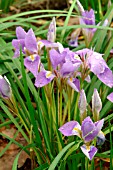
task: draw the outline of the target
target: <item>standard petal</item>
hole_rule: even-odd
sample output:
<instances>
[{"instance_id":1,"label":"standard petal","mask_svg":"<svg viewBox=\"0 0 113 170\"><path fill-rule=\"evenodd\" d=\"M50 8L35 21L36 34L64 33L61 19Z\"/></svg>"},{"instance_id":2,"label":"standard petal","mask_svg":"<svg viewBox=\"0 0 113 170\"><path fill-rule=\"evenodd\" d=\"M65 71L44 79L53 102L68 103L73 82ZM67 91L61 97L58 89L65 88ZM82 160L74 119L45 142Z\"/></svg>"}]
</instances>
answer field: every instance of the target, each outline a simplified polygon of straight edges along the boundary
<instances>
[{"instance_id":1,"label":"standard petal","mask_svg":"<svg viewBox=\"0 0 113 170\"><path fill-rule=\"evenodd\" d=\"M82 137L84 140L84 142L90 142L91 141L98 135L99 131L99 127L96 126L95 123L94 124L89 116L87 118L86 117L82 123L81 129L82 133Z\"/></svg>"},{"instance_id":2,"label":"standard petal","mask_svg":"<svg viewBox=\"0 0 113 170\"><path fill-rule=\"evenodd\" d=\"M18 39L25 39L26 33L23 28L19 26L19 27L16 28L16 35Z\"/></svg>"},{"instance_id":3,"label":"standard petal","mask_svg":"<svg viewBox=\"0 0 113 170\"><path fill-rule=\"evenodd\" d=\"M113 92L111 93L107 96L107 99L111 101L112 103L113 101Z\"/></svg>"},{"instance_id":4,"label":"standard petal","mask_svg":"<svg viewBox=\"0 0 113 170\"><path fill-rule=\"evenodd\" d=\"M25 45L26 49L32 53L37 52L37 43L35 35L32 29L30 29L27 33L26 37L25 38Z\"/></svg>"},{"instance_id":5,"label":"standard petal","mask_svg":"<svg viewBox=\"0 0 113 170\"><path fill-rule=\"evenodd\" d=\"M95 17L94 10L92 9L89 10L91 11L86 11L82 12L82 17L83 15L82 19L86 25L95 25Z\"/></svg>"},{"instance_id":6,"label":"standard petal","mask_svg":"<svg viewBox=\"0 0 113 170\"><path fill-rule=\"evenodd\" d=\"M26 57L24 60L24 64L27 69L31 72L32 72L32 74L36 77L37 76L40 63L40 57L37 55L33 55Z\"/></svg>"},{"instance_id":7,"label":"standard petal","mask_svg":"<svg viewBox=\"0 0 113 170\"><path fill-rule=\"evenodd\" d=\"M53 74L51 73L53 72L48 71L44 71L46 70L39 72L37 76L36 75L35 86L38 87L42 87L46 85L52 81L54 79L55 75Z\"/></svg>"},{"instance_id":8,"label":"standard petal","mask_svg":"<svg viewBox=\"0 0 113 170\"><path fill-rule=\"evenodd\" d=\"M75 91L79 92L80 90L80 81L76 78L69 78L67 81L67 82Z\"/></svg>"},{"instance_id":9,"label":"standard petal","mask_svg":"<svg viewBox=\"0 0 113 170\"><path fill-rule=\"evenodd\" d=\"M98 133L100 132L102 128L104 123L104 119L100 120L94 123Z\"/></svg>"},{"instance_id":10,"label":"standard petal","mask_svg":"<svg viewBox=\"0 0 113 170\"><path fill-rule=\"evenodd\" d=\"M53 69L56 69L58 65L62 63L64 60L64 56L60 54L54 49L50 50L49 54L50 52L50 58Z\"/></svg>"},{"instance_id":11,"label":"standard petal","mask_svg":"<svg viewBox=\"0 0 113 170\"><path fill-rule=\"evenodd\" d=\"M60 73L62 77L64 77L68 76L73 73L76 69L76 66L73 65L72 62L65 62L62 66L60 70Z\"/></svg>"},{"instance_id":12,"label":"standard petal","mask_svg":"<svg viewBox=\"0 0 113 170\"><path fill-rule=\"evenodd\" d=\"M64 124L64 125L59 128L59 130L63 135L67 136L78 135L79 137L81 128L78 122L76 121L71 121Z\"/></svg>"},{"instance_id":13,"label":"standard petal","mask_svg":"<svg viewBox=\"0 0 113 170\"><path fill-rule=\"evenodd\" d=\"M86 146L85 144L81 146L81 149L84 154L90 159L88 160L92 160L95 155L97 152L97 148L93 146Z\"/></svg>"}]
</instances>

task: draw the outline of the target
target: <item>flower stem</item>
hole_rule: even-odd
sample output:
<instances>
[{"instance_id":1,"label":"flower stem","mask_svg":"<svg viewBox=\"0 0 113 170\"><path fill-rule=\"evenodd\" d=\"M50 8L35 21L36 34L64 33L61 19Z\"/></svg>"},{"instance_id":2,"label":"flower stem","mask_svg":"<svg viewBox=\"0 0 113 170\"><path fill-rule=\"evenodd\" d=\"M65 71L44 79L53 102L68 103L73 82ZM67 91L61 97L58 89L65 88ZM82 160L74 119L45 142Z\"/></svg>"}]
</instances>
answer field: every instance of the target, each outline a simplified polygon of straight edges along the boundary
<instances>
[{"instance_id":1,"label":"flower stem","mask_svg":"<svg viewBox=\"0 0 113 170\"><path fill-rule=\"evenodd\" d=\"M59 112L59 125L62 125L62 90L60 90L60 99Z\"/></svg>"}]
</instances>

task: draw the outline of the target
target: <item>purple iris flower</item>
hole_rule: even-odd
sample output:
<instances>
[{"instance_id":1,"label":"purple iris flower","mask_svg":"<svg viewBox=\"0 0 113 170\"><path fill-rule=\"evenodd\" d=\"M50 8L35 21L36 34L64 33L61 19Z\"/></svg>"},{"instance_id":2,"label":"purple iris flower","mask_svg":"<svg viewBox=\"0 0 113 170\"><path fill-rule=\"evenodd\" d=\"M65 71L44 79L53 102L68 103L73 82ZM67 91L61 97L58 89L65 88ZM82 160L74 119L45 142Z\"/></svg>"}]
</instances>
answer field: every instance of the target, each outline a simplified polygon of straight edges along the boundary
<instances>
[{"instance_id":1,"label":"purple iris flower","mask_svg":"<svg viewBox=\"0 0 113 170\"><path fill-rule=\"evenodd\" d=\"M19 27L17 27L16 30L17 39L12 41L12 44L15 48L15 52L14 57L19 57L20 53L20 45L22 48L22 53L23 53L27 56L24 60L24 64L27 69L32 72L35 77L36 77L39 69L40 63L40 58L38 54L38 50L37 41L34 33L32 29L29 29L27 33L25 32L23 28Z\"/></svg>"},{"instance_id":2,"label":"purple iris flower","mask_svg":"<svg viewBox=\"0 0 113 170\"><path fill-rule=\"evenodd\" d=\"M40 76L40 74L43 74L44 75L43 78L43 82L42 86L46 85L47 84L51 81L52 81L54 77L59 78L67 82L68 85L72 87L72 88L78 92L80 91L80 83L78 79L73 77L74 72L78 70L79 66L80 66L81 60L75 57L74 59L74 54L76 57L76 54L70 51L68 50L70 49L66 49L62 52L61 53L55 50L56 49L51 49L49 55L50 53L50 59L53 69L52 74L51 72L52 78L48 79L49 78L45 76L45 71L46 70L42 70L42 71L39 75L38 73L35 83L35 84L37 87L41 87L40 86L38 82L40 82L40 79L42 79Z\"/></svg>"},{"instance_id":3,"label":"purple iris flower","mask_svg":"<svg viewBox=\"0 0 113 170\"><path fill-rule=\"evenodd\" d=\"M94 10L92 9L89 10L91 11L83 11L81 12L82 16L80 19L80 24L83 25L96 25L95 23L95 17ZM86 43L90 42L94 34L97 29L95 28L83 28L82 31L83 29L83 33L85 36ZM106 19L103 24L103 26L107 26L108 24L108 20ZM97 25L98 26L102 23L100 21Z\"/></svg>"},{"instance_id":4,"label":"purple iris flower","mask_svg":"<svg viewBox=\"0 0 113 170\"><path fill-rule=\"evenodd\" d=\"M14 56L15 58L20 56L20 46L22 49L22 53L26 54L26 56L30 55L31 54L37 53L38 48L37 47L37 43L35 35L32 29L31 29L26 33L23 28L19 27L16 28L16 33L17 39L14 39L12 42L13 47L14 45L15 51L15 52Z\"/></svg>"},{"instance_id":5,"label":"purple iris flower","mask_svg":"<svg viewBox=\"0 0 113 170\"><path fill-rule=\"evenodd\" d=\"M94 10L92 9L89 10L91 11L86 11L82 12L82 16L81 21L80 19L81 24L90 25L95 25L95 17ZM91 29L93 28L88 28Z\"/></svg>"},{"instance_id":6,"label":"purple iris flower","mask_svg":"<svg viewBox=\"0 0 113 170\"><path fill-rule=\"evenodd\" d=\"M80 57L83 62L84 67L89 69L92 72L105 84L110 87L112 87L113 85L113 75L111 70L110 70L102 56L102 54L98 53L86 48L87 49L80 50L76 52Z\"/></svg>"},{"instance_id":7,"label":"purple iris flower","mask_svg":"<svg viewBox=\"0 0 113 170\"><path fill-rule=\"evenodd\" d=\"M81 147L82 152L91 160L92 160L92 159L96 153L97 152L97 148L95 146L91 145L90 146L91 142L95 139L94 138L99 136L104 142L105 136L103 140L103 136L100 137L100 133L104 122L104 119L98 121L94 123L92 121L90 117L89 116L87 117L82 121L82 125L80 127L80 124L76 121L72 121L65 123L61 128L60 126L59 130L63 135L68 136L76 135L80 137L84 142L84 143ZM98 143L99 145L99 140Z\"/></svg>"},{"instance_id":8,"label":"purple iris flower","mask_svg":"<svg viewBox=\"0 0 113 170\"><path fill-rule=\"evenodd\" d=\"M11 89L10 85L8 81L4 76L3 78L0 74L0 96L2 96L4 98L10 98L11 96L11 92L12 94Z\"/></svg>"}]
</instances>

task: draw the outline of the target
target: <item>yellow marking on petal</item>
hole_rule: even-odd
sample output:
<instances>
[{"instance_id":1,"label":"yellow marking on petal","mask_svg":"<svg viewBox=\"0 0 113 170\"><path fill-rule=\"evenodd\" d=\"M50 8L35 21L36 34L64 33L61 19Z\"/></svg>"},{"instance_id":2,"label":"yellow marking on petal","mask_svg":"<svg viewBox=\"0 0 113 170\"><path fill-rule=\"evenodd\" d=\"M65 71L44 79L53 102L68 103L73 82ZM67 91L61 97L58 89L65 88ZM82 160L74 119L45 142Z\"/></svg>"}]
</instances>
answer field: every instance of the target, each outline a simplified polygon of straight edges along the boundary
<instances>
[{"instance_id":1,"label":"yellow marking on petal","mask_svg":"<svg viewBox=\"0 0 113 170\"><path fill-rule=\"evenodd\" d=\"M73 82L73 78L71 76L70 81Z\"/></svg>"},{"instance_id":2,"label":"yellow marking on petal","mask_svg":"<svg viewBox=\"0 0 113 170\"><path fill-rule=\"evenodd\" d=\"M90 150L90 146L86 146L86 148L89 152Z\"/></svg>"},{"instance_id":3,"label":"yellow marking on petal","mask_svg":"<svg viewBox=\"0 0 113 170\"><path fill-rule=\"evenodd\" d=\"M101 130L99 133L104 135L105 137L105 135Z\"/></svg>"},{"instance_id":4,"label":"yellow marking on petal","mask_svg":"<svg viewBox=\"0 0 113 170\"><path fill-rule=\"evenodd\" d=\"M52 72L50 71L49 70L46 74L46 78L49 78L51 76Z\"/></svg>"},{"instance_id":5,"label":"yellow marking on petal","mask_svg":"<svg viewBox=\"0 0 113 170\"><path fill-rule=\"evenodd\" d=\"M44 43L40 41L38 42L37 43L39 48L44 45Z\"/></svg>"},{"instance_id":6,"label":"yellow marking on petal","mask_svg":"<svg viewBox=\"0 0 113 170\"><path fill-rule=\"evenodd\" d=\"M33 62L35 59L34 55L30 55L30 58Z\"/></svg>"},{"instance_id":7,"label":"yellow marking on petal","mask_svg":"<svg viewBox=\"0 0 113 170\"><path fill-rule=\"evenodd\" d=\"M80 60L80 58L76 53L74 56L74 59L76 59Z\"/></svg>"}]
</instances>

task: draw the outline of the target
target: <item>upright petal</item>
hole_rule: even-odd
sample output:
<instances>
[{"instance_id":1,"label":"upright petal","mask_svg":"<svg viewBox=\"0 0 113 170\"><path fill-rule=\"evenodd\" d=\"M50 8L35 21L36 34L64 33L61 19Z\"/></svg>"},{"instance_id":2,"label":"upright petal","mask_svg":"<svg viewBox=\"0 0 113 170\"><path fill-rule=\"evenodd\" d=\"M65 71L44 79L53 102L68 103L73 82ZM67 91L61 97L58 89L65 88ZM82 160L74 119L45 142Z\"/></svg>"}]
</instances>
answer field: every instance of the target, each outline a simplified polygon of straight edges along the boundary
<instances>
[{"instance_id":1,"label":"upright petal","mask_svg":"<svg viewBox=\"0 0 113 170\"><path fill-rule=\"evenodd\" d=\"M19 27L16 28L16 35L18 39L25 39L26 33L23 28L19 26Z\"/></svg>"},{"instance_id":2,"label":"upright petal","mask_svg":"<svg viewBox=\"0 0 113 170\"><path fill-rule=\"evenodd\" d=\"M100 132L102 128L104 123L104 119L102 119L94 123L98 133Z\"/></svg>"},{"instance_id":3,"label":"upright petal","mask_svg":"<svg viewBox=\"0 0 113 170\"><path fill-rule=\"evenodd\" d=\"M40 57L37 55L31 55L27 57L24 59L24 64L27 69L32 72L32 74L36 77L37 76L40 63Z\"/></svg>"},{"instance_id":4,"label":"upright petal","mask_svg":"<svg viewBox=\"0 0 113 170\"><path fill-rule=\"evenodd\" d=\"M12 42L12 44L15 50L15 53L13 57L15 57L13 58L19 57L20 53L20 48L22 48L22 52L24 53L24 51L25 43L23 39L17 40L18 39L14 39Z\"/></svg>"},{"instance_id":5,"label":"upright petal","mask_svg":"<svg viewBox=\"0 0 113 170\"><path fill-rule=\"evenodd\" d=\"M35 35L32 29L30 29L27 33L26 37L25 38L25 45L26 49L32 53L37 52L37 43Z\"/></svg>"},{"instance_id":6,"label":"upright petal","mask_svg":"<svg viewBox=\"0 0 113 170\"><path fill-rule=\"evenodd\" d=\"M60 54L54 49L50 50L49 54L50 52L50 58L53 69L57 69L55 68L64 61L64 56Z\"/></svg>"},{"instance_id":7,"label":"upright petal","mask_svg":"<svg viewBox=\"0 0 113 170\"><path fill-rule=\"evenodd\" d=\"M95 17L94 10L92 9L89 10L91 11L86 11L82 12L83 19L82 17L82 19L86 25L95 25Z\"/></svg>"},{"instance_id":8,"label":"upright petal","mask_svg":"<svg viewBox=\"0 0 113 170\"><path fill-rule=\"evenodd\" d=\"M98 134L100 130L99 129L95 124L95 122L94 124L89 116L87 118L86 117L82 123L81 129L82 133L82 137L84 140L84 142L89 142L93 140Z\"/></svg>"},{"instance_id":9,"label":"upright petal","mask_svg":"<svg viewBox=\"0 0 113 170\"><path fill-rule=\"evenodd\" d=\"M72 62L65 62L62 66L60 70L60 73L62 77L64 77L68 76L73 73L76 69L76 66L73 65Z\"/></svg>"},{"instance_id":10,"label":"upright petal","mask_svg":"<svg viewBox=\"0 0 113 170\"><path fill-rule=\"evenodd\" d=\"M59 130L63 135L68 136L76 135L80 136L80 132L81 128L78 122L76 121L71 121L64 124L64 125L59 128Z\"/></svg>"},{"instance_id":11,"label":"upright petal","mask_svg":"<svg viewBox=\"0 0 113 170\"><path fill-rule=\"evenodd\" d=\"M97 152L97 148L93 146L86 146L85 144L81 146L81 149L83 153L87 156L89 160L92 160L93 158Z\"/></svg>"},{"instance_id":12,"label":"upright petal","mask_svg":"<svg viewBox=\"0 0 113 170\"><path fill-rule=\"evenodd\" d=\"M42 87L46 85L52 81L54 79L55 75L53 74L52 73L52 72L44 70L40 72L39 72L37 76L36 75L35 86L38 87Z\"/></svg>"}]
</instances>

